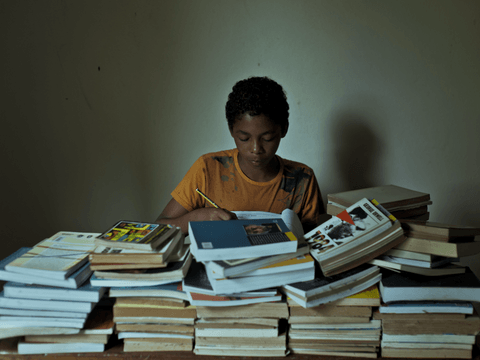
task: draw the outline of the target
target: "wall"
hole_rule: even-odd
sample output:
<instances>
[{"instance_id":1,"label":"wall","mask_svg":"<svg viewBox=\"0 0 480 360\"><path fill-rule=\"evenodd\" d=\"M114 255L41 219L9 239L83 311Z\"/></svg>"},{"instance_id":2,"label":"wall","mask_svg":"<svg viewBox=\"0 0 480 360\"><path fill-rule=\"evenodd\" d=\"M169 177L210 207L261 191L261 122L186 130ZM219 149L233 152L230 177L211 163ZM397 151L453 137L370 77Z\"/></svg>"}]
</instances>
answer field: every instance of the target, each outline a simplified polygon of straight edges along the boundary
<instances>
[{"instance_id":1,"label":"wall","mask_svg":"<svg viewBox=\"0 0 480 360\"><path fill-rule=\"evenodd\" d=\"M360 0L318 1L232 1L228 0L176 1L44 1L0 0L1 56L2 80L0 84L1 152L2 174L0 180L2 217L4 225L1 258L21 246L30 246L60 230L100 232L119 219L154 220L170 198L171 191L200 153L235 147L225 123L224 104L234 82L252 75L268 75L284 86L291 106L291 127L278 152L281 156L308 163L316 172L323 194L391 183L432 194L431 220L480 227L479 187L480 123L480 1L364 1Z\"/></svg>"}]
</instances>

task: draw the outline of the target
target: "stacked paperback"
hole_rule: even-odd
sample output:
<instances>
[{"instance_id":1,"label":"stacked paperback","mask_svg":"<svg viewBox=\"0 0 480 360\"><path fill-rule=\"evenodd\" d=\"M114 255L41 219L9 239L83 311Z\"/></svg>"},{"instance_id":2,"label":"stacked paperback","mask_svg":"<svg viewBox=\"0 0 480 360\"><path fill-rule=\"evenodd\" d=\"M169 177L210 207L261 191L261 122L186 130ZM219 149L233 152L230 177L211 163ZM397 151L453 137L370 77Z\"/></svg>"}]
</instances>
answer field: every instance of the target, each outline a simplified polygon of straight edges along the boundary
<instances>
[{"instance_id":1,"label":"stacked paperback","mask_svg":"<svg viewBox=\"0 0 480 360\"><path fill-rule=\"evenodd\" d=\"M87 335L93 335L95 331L91 318L98 318L98 304L107 290L102 287L94 287L87 281L92 272L88 267L88 255L94 248L93 240L96 234L60 232L30 248L21 248L0 263L0 279L7 281L0 295L0 338L26 336L18 345L18 353L23 354L30 354L54 352L91 352L102 351L114 326L103 327L102 339L90 340ZM52 341L50 337L41 338L47 335L54 335L59 341Z\"/></svg>"},{"instance_id":2,"label":"stacked paperback","mask_svg":"<svg viewBox=\"0 0 480 360\"><path fill-rule=\"evenodd\" d=\"M331 356L345 356L371 358L376 358L380 347L381 321L372 319L372 310L380 305L380 298L378 289L375 285L357 294L327 304L319 305L307 309L290 300L289 307L290 312L288 336L288 348L292 353Z\"/></svg>"},{"instance_id":3,"label":"stacked paperback","mask_svg":"<svg viewBox=\"0 0 480 360\"><path fill-rule=\"evenodd\" d=\"M276 217L249 218L226 222L217 221L189 223L191 250L195 258L183 282L183 288L187 293L191 304L197 306L197 316L194 351L196 354L250 356L257 355L286 356L286 318L288 318L288 308L277 288L292 282L313 280L315 276L315 262L309 254L309 246L302 238L303 232L295 234L289 229L295 229L294 223L299 218L289 210Z\"/></svg>"},{"instance_id":4,"label":"stacked paperback","mask_svg":"<svg viewBox=\"0 0 480 360\"><path fill-rule=\"evenodd\" d=\"M327 195L327 213L335 216L364 197L376 199L379 203L397 219L403 219L407 218L411 219L428 220L429 216L428 205L431 205L430 194L394 185L385 185L381 186L360 189L336 193Z\"/></svg>"},{"instance_id":5,"label":"stacked paperback","mask_svg":"<svg viewBox=\"0 0 480 360\"><path fill-rule=\"evenodd\" d=\"M194 354L199 355L232 356L286 356L286 320L289 315L288 308L285 302L268 302L241 306L219 307L197 307L197 313L198 319L195 325L195 343Z\"/></svg>"},{"instance_id":6,"label":"stacked paperback","mask_svg":"<svg viewBox=\"0 0 480 360\"><path fill-rule=\"evenodd\" d=\"M97 247L90 256L91 267L93 271L92 283L110 287L109 297L116 299L113 309L113 317L117 336L124 342L124 352L141 351L193 351L194 325L197 310L186 302L186 294L182 291L181 282L190 267L192 256L184 242L185 235L179 229L169 225L129 221L120 221L98 237L95 241Z\"/></svg>"},{"instance_id":7,"label":"stacked paperback","mask_svg":"<svg viewBox=\"0 0 480 360\"><path fill-rule=\"evenodd\" d=\"M382 320L382 357L421 358L471 358L476 335L480 334L480 318L473 308L472 303L480 298L480 282L472 272L461 274L430 277L421 275L405 273L398 273L386 270L380 283L380 290L383 303L378 312L374 314L374 319Z\"/></svg>"},{"instance_id":8,"label":"stacked paperback","mask_svg":"<svg viewBox=\"0 0 480 360\"><path fill-rule=\"evenodd\" d=\"M194 329L194 325L196 318L196 308L187 304L184 300L176 298L156 297L118 297L113 309L116 332L119 339L123 339L125 352L154 351L193 351Z\"/></svg>"}]
</instances>

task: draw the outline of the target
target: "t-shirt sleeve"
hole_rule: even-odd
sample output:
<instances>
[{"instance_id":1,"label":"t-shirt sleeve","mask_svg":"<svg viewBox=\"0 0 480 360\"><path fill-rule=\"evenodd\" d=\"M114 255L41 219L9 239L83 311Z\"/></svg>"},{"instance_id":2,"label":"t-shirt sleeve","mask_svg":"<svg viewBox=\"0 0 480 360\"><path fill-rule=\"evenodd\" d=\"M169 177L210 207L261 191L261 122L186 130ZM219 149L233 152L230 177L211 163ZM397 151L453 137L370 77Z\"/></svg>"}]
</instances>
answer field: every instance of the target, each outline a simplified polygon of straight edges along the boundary
<instances>
[{"instance_id":1,"label":"t-shirt sleeve","mask_svg":"<svg viewBox=\"0 0 480 360\"><path fill-rule=\"evenodd\" d=\"M302 206L299 215L300 218L305 231L309 231L319 225L320 219L320 215L325 214L325 209L321 193L321 192L316 178L312 170L312 175L306 187L305 194L302 202Z\"/></svg>"},{"instance_id":2,"label":"t-shirt sleeve","mask_svg":"<svg viewBox=\"0 0 480 360\"><path fill-rule=\"evenodd\" d=\"M196 188L203 189L205 188L206 180L206 166L204 158L201 157L195 161L184 177L171 194L174 199L189 212L199 208L204 207L203 200L196 191Z\"/></svg>"}]
</instances>

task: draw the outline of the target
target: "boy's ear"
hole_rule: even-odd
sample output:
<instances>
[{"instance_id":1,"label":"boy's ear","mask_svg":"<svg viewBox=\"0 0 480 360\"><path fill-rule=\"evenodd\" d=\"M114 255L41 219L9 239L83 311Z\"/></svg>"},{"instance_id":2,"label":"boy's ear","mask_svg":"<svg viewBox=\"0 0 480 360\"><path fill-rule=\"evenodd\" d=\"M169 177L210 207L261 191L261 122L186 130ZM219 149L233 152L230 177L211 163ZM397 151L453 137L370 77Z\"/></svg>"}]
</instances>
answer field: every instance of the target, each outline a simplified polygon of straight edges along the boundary
<instances>
[{"instance_id":1,"label":"boy's ear","mask_svg":"<svg viewBox=\"0 0 480 360\"><path fill-rule=\"evenodd\" d=\"M282 137L283 139L286 135L288 130L289 124L287 123L282 130L281 138Z\"/></svg>"}]
</instances>

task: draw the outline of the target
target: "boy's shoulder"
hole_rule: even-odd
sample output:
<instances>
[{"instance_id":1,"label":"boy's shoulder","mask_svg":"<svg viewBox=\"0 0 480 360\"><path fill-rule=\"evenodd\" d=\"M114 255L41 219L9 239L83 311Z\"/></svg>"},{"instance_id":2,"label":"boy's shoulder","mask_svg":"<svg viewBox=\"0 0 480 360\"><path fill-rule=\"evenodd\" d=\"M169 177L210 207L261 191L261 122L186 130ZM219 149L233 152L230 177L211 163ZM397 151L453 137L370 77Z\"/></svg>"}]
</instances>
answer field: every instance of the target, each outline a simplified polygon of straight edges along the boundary
<instances>
[{"instance_id":1,"label":"boy's shoulder","mask_svg":"<svg viewBox=\"0 0 480 360\"><path fill-rule=\"evenodd\" d=\"M282 158L279 157L283 163L284 167L284 172L287 174L303 174L309 177L314 176L314 172L312 168L305 164L300 162L286 159Z\"/></svg>"},{"instance_id":2,"label":"boy's shoulder","mask_svg":"<svg viewBox=\"0 0 480 360\"><path fill-rule=\"evenodd\" d=\"M213 152L208 153L201 155L197 161L202 163L208 166L209 164L216 163L221 163L224 167L228 167L229 165L234 163L235 154L239 151L236 149L230 149L228 150L224 150Z\"/></svg>"}]
</instances>

